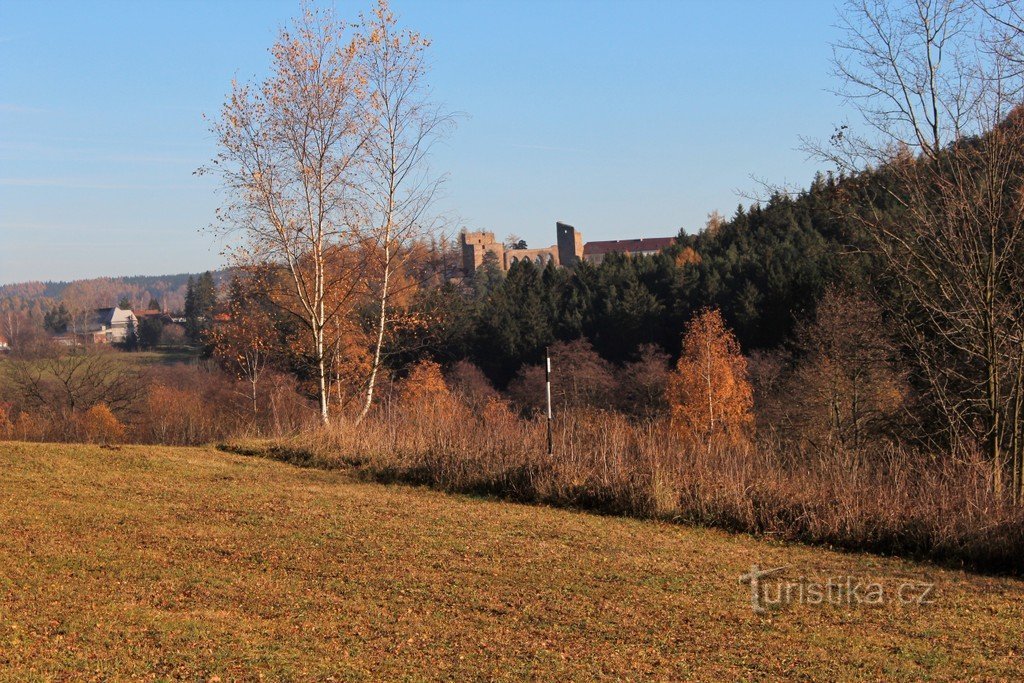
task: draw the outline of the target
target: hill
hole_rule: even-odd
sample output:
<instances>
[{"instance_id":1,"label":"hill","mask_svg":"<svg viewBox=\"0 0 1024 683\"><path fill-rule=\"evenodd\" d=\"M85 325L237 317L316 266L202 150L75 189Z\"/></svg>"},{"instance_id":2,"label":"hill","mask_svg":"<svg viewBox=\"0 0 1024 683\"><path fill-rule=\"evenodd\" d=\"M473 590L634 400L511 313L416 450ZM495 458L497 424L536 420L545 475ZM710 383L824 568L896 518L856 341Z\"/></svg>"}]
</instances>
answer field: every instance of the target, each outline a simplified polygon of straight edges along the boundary
<instances>
[{"instance_id":1,"label":"hill","mask_svg":"<svg viewBox=\"0 0 1024 683\"><path fill-rule=\"evenodd\" d=\"M0 311L11 310L28 312L41 318L41 314L60 301L85 307L99 307L112 306L123 298L128 298L136 307L145 307L152 298L162 303L162 309L169 311L179 311L183 309L188 277L198 277L199 273L180 273L169 275L145 276L107 277L55 282L30 282L14 283L0 286ZM228 270L213 271L215 281L219 284L231 276Z\"/></svg>"},{"instance_id":2,"label":"hill","mask_svg":"<svg viewBox=\"0 0 1024 683\"><path fill-rule=\"evenodd\" d=\"M1008 578L982 577L889 559L768 543L740 535L448 495L424 489L363 483L341 470L300 469L272 461L229 455L207 448L101 447L0 443L0 501L0 668L10 679L49 678L237 680L417 679L898 680L997 680L1017 677L1024 624L1024 583ZM877 583L886 589L884 604L792 604L759 616L752 611L750 589L737 579L753 565L786 566L785 577L823 583L833 576ZM896 600L898 586L934 583L929 605Z\"/></svg>"}]
</instances>

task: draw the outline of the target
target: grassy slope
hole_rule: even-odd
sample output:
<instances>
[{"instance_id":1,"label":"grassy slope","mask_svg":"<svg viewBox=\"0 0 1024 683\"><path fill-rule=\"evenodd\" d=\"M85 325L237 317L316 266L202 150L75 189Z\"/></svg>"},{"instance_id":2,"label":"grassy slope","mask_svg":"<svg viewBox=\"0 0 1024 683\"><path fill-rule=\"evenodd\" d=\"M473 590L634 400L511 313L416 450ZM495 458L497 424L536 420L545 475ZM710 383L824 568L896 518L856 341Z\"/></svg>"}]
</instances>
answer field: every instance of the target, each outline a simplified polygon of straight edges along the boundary
<instances>
[{"instance_id":1,"label":"grassy slope","mask_svg":"<svg viewBox=\"0 0 1024 683\"><path fill-rule=\"evenodd\" d=\"M198 357L196 352L187 348L177 347L164 347L151 351L125 352L112 348L104 348L102 350L111 354L114 361L124 369L140 371L151 367L193 362ZM0 354L0 402L14 398L14 389L6 365L12 360L7 354Z\"/></svg>"},{"instance_id":2,"label":"grassy slope","mask_svg":"<svg viewBox=\"0 0 1024 683\"><path fill-rule=\"evenodd\" d=\"M773 544L715 531L457 497L422 489L353 482L344 472L303 469L201 449L126 447L117 452L88 446L0 444L0 679L63 678L188 677L317 679L554 678L707 679L994 679L1014 677L1023 668L1024 584L1014 579L981 577L888 559ZM826 577L851 574L891 586L906 578L936 581L936 605L839 608L794 604L766 618L753 615L737 576L755 562L764 566L791 565L789 576Z\"/></svg>"}]
</instances>

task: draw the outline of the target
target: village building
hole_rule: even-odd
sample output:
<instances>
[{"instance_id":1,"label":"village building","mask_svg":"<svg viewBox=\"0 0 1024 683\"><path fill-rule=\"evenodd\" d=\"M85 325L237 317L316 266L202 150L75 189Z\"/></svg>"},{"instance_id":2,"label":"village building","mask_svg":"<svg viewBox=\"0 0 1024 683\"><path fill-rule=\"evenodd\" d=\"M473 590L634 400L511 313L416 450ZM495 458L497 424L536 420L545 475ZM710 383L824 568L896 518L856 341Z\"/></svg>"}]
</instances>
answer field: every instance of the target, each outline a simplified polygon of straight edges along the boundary
<instances>
[{"instance_id":1,"label":"village building","mask_svg":"<svg viewBox=\"0 0 1024 683\"><path fill-rule=\"evenodd\" d=\"M530 261L542 268L553 262L556 266L570 267L581 260L598 265L608 253L619 253L633 255L646 255L655 254L671 246L676 241L673 237L583 242L582 234L571 225L557 221L556 226L556 244L544 248L530 249L511 248L496 240L493 232L484 231L474 232L463 232L460 237L464 274L471 275L484 264L485 260L490 259L504 272L509 270L517 262Z\"/></svg>"},{"instance_id":2,"label":"village building","mask_svg":"<svg viewBox=\"0 0 1024 683\"><path fill-rule=\"evenodd\" d=\"M92 334L94 343L119 343L124 342L127 336L129 327L134 326L137 330L138 320L132 310L123 309L116 307L96 309L93 316L86 324L84 332L88 334Z\"/></svg>"},{"instance_id":3,"label":"village building","mask_svg":"<svg viewBox=\"0 0 1024 683\"><path fill-rule=\"evenodd\" d=\"M103 344L122 343L127 339L129 327L138 325L138 320L133 311L116 307L94 309L81 326L76 329L69 328L67 333L54 337L55 342L68 346L76 346L84 344Z\"/></svg>"},{"instance_id":4,"label":"village building","mask_svg":"<svg viewBox=\"0 0 1024 683\"><path fill-rule=\"evenodd\" d=\"M645 238L622 240L599 241L589 242L584 245L583 260L593 264L599 264L608 253L619 253L640 256L655 255L675 244L675 237L661 237L659 238Z\"/></svg>"}]
</instances>

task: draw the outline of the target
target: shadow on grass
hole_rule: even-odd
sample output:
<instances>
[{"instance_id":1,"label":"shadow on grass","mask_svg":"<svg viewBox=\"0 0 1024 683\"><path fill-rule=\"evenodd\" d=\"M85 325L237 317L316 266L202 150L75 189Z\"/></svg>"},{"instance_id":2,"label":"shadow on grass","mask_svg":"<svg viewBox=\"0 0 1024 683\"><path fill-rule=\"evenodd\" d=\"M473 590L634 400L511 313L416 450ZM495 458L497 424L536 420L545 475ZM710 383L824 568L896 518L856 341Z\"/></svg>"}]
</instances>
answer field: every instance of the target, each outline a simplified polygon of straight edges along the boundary
<instances>
[{"instance_id":1,"label":"shadow on grass","mask_svg":"<svg viewBox=\"0 0 1024 683\"><path fill-rule=\"evenodd\" d=\"M793 500L779 499L778 492L749 490L749 503L753 511L753 520L743 517L728 508L709 509L702 500L681 501L678 514L662 515L623 502L621 498L582 486L561 488L555 495L539 493L535 483L545 472L520 468L502 473L500 479L476 478L457 486L440 480L436 472L426 465L406 466L376 463L342 456L326 458L307 448L292 447L271 441L239 441L217 444L218 450L238 455L268 458L300 467L330 470L347 470L358 480L372 483L410 485L461 495L520 504L544 505L604 516L626 517L722 530L782 544L797 543L853 554L867 553L885 557L897 557L947 568L966 570L985 575L1024 576L1024 557L1014 549L1024 547L1024 527L1010 523L994 524L980 537L965 545L953 544L936 537L933 530L909 518L898 528L885 527L836 530L825 534L813 528L811 520L825 512Z\"/></svg>"}]
</instances>

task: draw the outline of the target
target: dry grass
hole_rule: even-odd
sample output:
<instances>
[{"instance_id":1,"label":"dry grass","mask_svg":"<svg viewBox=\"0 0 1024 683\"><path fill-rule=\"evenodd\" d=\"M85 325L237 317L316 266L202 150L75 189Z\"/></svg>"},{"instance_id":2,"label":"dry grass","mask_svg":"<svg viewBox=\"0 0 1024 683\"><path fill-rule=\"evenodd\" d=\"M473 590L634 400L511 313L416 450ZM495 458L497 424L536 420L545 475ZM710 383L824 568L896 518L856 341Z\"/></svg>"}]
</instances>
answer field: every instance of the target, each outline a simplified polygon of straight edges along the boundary
<instances>
[{"instance_id":1,"label":"dry grass","mask_svg":"<svg viewBox=\"0 0 1024 683\"><path fill-rule=\"evenodd\" d=\"M828 456L795 452L771 443L710 449L683 442L667 423L656 421L635 422L617 413L574 411L556 421L554 458L547 457L545 423L521 419L494 402L475 415L458 401L439 398L407 409L393 405L360 426L342 422L328 430L314 430L283 441L232 445L239 452L271 455L297 464L356 467L368 479L425 484L448 491L495 495L509 500L535 502L702 525L836 547L933 560L984 571L1024 573L1024 509L994 501L987 486L990 469L984 461L960 462L893 449Z\"/></svg>"},{"instance_id":2,"label":"dry grass","mask_svg":"<svg viewBox=\"0 0 1024 683\"><path fill-rule=\"evenodd\" d=\"M891 559L776 544L713 530L453 496L421 488L360 483L344 470L305 469L198 448L73 446L0 442L0 678L16 680L72 679L305 680L553 679L558 680L1011 680L1019 677L1024 626L1024 585L1014 579L976 576ZM905 579L936 582L935 605L833 606L792 605L763 618L753 614L737 576L752 565L790 565L789 576L828 577L848 575L893 586Z\"/></svg>"}]
</instances>

